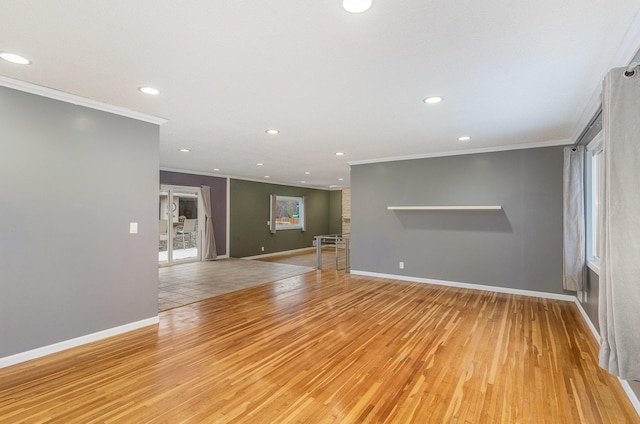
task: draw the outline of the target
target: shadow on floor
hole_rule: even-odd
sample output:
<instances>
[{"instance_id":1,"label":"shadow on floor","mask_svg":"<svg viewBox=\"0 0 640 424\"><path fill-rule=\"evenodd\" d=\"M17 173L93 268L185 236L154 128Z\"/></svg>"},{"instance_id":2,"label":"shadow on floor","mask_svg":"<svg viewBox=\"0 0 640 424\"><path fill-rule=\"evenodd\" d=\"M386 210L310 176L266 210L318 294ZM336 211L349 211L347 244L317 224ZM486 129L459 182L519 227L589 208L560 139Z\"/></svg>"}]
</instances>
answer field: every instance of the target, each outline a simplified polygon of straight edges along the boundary
<instances>
[{"instance_id":1,"label":"shadow on floor","mask_svg":"<svg viewBox=\"0 0 640 424\"><path fill-rule=\"evenodd\" d=\"M306 266L316 268L317 266L317 254L315 248L312 250L308 250L272 256L268 256L255 258L257 260L267 262ZM322 269L331 269L344 270L346 266L346 261L344 248L338 247L337 249L333 246L327 245L322 247Z\"/></svg>"}]
</instances>

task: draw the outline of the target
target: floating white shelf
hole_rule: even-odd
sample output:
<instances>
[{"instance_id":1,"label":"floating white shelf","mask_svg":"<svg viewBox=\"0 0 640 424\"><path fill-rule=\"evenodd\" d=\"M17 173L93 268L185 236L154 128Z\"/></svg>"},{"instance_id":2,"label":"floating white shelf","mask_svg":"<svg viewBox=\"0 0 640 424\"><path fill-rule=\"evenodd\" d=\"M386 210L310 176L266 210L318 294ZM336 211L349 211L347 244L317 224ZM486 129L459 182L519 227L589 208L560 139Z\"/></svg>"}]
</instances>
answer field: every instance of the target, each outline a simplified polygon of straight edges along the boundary
<instances>
[{"instance_id":1,"label":"floating white shelf","mask_svg":"<svg viewBox=\"0 0 640 424\"><path fill-rule=\"evenodd\" d=\"M407 211L414 210L423 210L442 211L471 210L469 211L478 210L501 210L503 206L499 205L492 205L490 206L387 206L388 211L389 210Z\"/></svg>"}]
</instances>

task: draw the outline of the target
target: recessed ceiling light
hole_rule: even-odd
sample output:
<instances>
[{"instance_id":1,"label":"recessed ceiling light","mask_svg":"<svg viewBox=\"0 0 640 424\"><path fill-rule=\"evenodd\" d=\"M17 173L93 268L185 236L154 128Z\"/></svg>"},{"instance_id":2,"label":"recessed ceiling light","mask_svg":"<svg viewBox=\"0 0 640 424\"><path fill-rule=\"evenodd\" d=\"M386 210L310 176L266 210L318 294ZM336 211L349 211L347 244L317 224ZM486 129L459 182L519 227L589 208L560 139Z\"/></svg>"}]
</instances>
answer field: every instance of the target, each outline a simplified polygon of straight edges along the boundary
<instances>
[{"instance_id":1,"label":"recessed ceiling light","mask_svg":"<svg viewBox=\"0 0 640 424\"><path fill-rule=\"evenodd\" d=\"M353 13L360 13L364 12L370 8L372 4L372 0L342 0L342 4L344 9L348 12Z\"/></svg>"},{"instance_id":2,"label":"recessed ceiling light","mask_svg":"<svg viewBox=\"0 0 640 424\"><path fill-rule=\"evenodd\" d=\"M8 62L21 65L27 65L31 64L31 61L24 57L13 53L5 52L0 52L0 58Z\"/></svg>"},{"instance_id":3,"label":"recessed ceiling light","mask_svg":"<svg viewBox=\"0 0 640 424\"><path fill-rule=\"evenodd\" d=\"M256 166L263 166L263 163L256 163Z\"/></svg>"},{"instance_id":4,"label":"recessed ceiling light","mask_svg":"<svg viewBox=\"0 0 640 424\"><path fill-rule=\"evenodd\" d=\"M435 104L439 103L443 101L443 97L439 96L431 96L424 99L423 102L429 104Z\"/></svg>"},{"instance_id":5,"label":"recessed ceiling light","mask_svg":"<svg viewBox=\"0 0 640 424\"><path fill-rule=\"evenodd\" d=\"M220 169L218 168L214 168L213 171L216 172L220 171Z\"/></svg>"},{"instance_id":6,"label":"recessed ceiling light","mask_svg":"<svg viewBox=\"0 0 640 424\"><path fill-rule=\"evenodd\" d=\"M335 155L338 156L343 156L344 154L344 152L336 152Z\"/></svg>"},{"instance_id":7,"label":"recessed ceiling light","mask_svg":"<svg viewBox=\"0 0 640 424\"><path fill-rule=\"evenodd\" d=\"M344 180L344 178L340 178L337 180L342 181Z\"/></svg>"},{"instance_id":8,"label":"recessed ceiling light","mask_svg":"<svg viewBox=\"0 0 640 424\"><path fill-rule=\"evenodd\" d=\"M138 88L139 91L145 94L152 95L156 95L160 94L160 91L158 89L151 87L147 86L143 86Z\"/></svg>"},{"instance_id":9,"label":"recessed ceiling light","mask_svg":"<svg viewBox=\"0 0 640 424\"><path fill-rule=\"evenodd\" d=\"M300 181L302 184L305 184L306 182L307 181L304 180Z\"/></svg>"},{"instance_id":10,"label":"recessed ceiling light","mask_svg":"<svg viewBox=\"0 0 640 424\"><path fill-rule=\"evenodd\" d=\"M265 175L264 178L270 178L270 176L269 175Z\"/></svg>"},{"instance_id":11,"label":"recessed ceiling light","mask_svg":"<svg viewBox=\"0 0 640 424\"><path fill-rule=\"evenodd\" d=\"M309 175L312 173L309 171L305 171L305 175Z\"/></svg>"},{"instance_id":12,"label":"recessed ceiling light","mask_svg":"<svg viewBox=\"0 0 640 424\"><path fill-rule=\"evenodd\" d=\"M278 134L280 131L276 129L268 129L264 131L267 132L265 133L272 135Z\"/></svg>"},{"instance_id":13,"label":"recessed ceiling light","mask_svg":"<svg viewBox=\"0 0 640 424\"><path fill-rule=\"evenodd\" d=\"M181 152L182 152L186 153L191 151L192 150L188 149L183 148L178 150Z\"/></svg>"},{"instance_id":14,"label":"recessed ceiling light","mask_svg":"<svg viewBox=\"0 0 640 424\"><path fill-rule=\"evenodd\" d=\"M460 136L459 138L458 136L458 141L467 141L471 140L471 137L469 136Z\"/></svg>"}]
</instances>

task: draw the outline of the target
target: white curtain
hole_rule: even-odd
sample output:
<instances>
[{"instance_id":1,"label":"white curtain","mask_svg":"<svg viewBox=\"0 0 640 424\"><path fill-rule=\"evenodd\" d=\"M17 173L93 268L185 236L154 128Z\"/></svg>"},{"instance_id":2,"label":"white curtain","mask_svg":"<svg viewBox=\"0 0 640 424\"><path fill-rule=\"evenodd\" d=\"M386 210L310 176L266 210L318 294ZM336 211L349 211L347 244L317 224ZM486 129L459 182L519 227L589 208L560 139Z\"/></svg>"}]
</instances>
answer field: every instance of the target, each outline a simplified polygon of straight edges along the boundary
<instances>
[{"instance_id":1,"label":"white curtain","mask_svg":"<svg viewBox=\"0 0 640 424\"><path fill-rule=\"evenodd\" d=\"M605 77L603 91L604 176L600 199L601 210L600 231L599 321L601 337L600 366L623 379L640 379L640 76L637 68L632 75L625 75L626 68L618 68L610 71Z\"/></svg>"},{"instance_id":2,"label":"white curtain","mask_svg":"<svg viewBox=\"0 0 640 424\"><path fill-rule=\"evenodd\" d=\"M276 218L277 216L277 195L275 194L271 194L270 197L270 219L269 223L270 227L270 233L275 234L277 230Z\"/></svg>"},{"instance_id":3,"label":"white curtain","mask_svg":"<svg viewBox=\"0 0 640 424\"><path fill-rule=\"evenodd\" d=\"M563 187L563 289L574 291L582 291L585 260L585 228L584 205L584 192L583 188L584 182L583 168L584 160L583 147L579 146L575 148L569 147L564 148Z\"/></svg>"},{"instance_id":4,"label":"white curtain","mask_svg":"<svg viewBox=\"0 0 640 424\"><path fill-rule=\"evenodd\" d=\"M206 221L205 226L205 233L203 247L204 256L203 257L204 260L215 260L217 257L216 245L215 241L212 214L210 187L203 185L201 189L202 200L205 213L205 217Z\"/></svg>"}]
</instances>

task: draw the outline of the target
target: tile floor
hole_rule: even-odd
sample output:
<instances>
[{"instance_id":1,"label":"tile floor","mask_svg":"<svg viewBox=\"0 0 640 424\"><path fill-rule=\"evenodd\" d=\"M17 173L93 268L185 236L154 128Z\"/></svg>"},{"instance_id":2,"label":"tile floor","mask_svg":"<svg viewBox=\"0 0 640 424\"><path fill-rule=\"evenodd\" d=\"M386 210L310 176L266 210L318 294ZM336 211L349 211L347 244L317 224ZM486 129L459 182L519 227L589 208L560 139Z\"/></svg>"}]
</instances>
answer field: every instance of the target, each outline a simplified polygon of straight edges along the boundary
<instances>
[{"instance_id":1,"label":"tile floor","mask_svg":"<svg viewBox=\"0 0 640 424\"><path fill-rule=\"evenodd\" d=\"M302 274L314 270L314 267L229 258L215 261L196 262L159 268L159 289L158 310L162 311L202 300L211 297L257 285Z\"/></svg>"}]
</instances>

